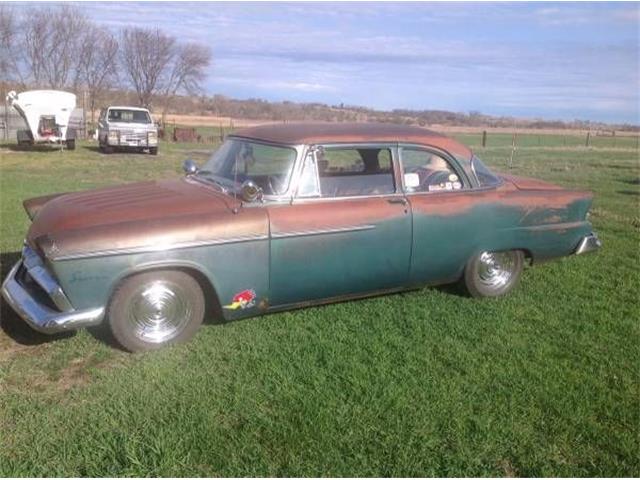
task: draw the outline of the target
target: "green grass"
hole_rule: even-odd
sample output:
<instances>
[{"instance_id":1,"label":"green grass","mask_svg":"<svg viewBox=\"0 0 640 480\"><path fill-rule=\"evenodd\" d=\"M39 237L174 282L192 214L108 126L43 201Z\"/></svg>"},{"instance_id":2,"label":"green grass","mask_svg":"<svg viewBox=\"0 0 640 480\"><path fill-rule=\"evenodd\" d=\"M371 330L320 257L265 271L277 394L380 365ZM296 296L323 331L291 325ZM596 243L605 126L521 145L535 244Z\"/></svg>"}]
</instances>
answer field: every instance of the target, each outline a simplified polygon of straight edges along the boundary
<instances>
[{"instance_id":1,"label":"green grass","mask_svg":"<svg viewBox=\"0 0 640 480\"><path fill-rule=\"evenodd\" d=\"M480 302L457 294L446 287L278 314L221 325L205 325L190 344L151 353L132 356L108 345L84 330L74 335L50 338L30 332L3 305L0 336L0 476L324 476L640 476L640 343L639 296L640 164L633 148L568 148L531 145L516 152L512 174L534 176L567 186L592 189L596 195L591 219L605 246L595 255L569 258L527 269L519 287L507 298ZM24 197L130 181L179 176L181 160L189 156L202 163L211 145L161 145L159 156L115 154L101 155L81 145L75 152L16 152L0 145L0 248L3 276L14 261L29 222L20 205ZM498 145L477 152L491 165L504 171L510 154L510 135L503 135Z\"/></svg>"}]
</instances>

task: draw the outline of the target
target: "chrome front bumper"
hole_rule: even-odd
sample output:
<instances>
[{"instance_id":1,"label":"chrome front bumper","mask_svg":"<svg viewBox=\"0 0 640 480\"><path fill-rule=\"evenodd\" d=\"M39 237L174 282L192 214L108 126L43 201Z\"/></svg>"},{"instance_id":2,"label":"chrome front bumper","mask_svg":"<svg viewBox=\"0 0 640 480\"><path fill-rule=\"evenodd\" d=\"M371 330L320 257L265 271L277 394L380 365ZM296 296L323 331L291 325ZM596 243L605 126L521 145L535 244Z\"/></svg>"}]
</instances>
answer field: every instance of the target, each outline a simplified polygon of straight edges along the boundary
<instances>
[{"instance_id":1,"label":"chrome front bumper","mask_svg":"<svg viewBox=\"0 0 640 480\"><path fill-rule=\"evenodd\" d=\"M598 250L602 245L601 241L598 238L595 233L586 236L582 238L577 247L574 254L582 254L592 252Z\"/></svg>"},{"instance_id":2,"label":"chrome front bumper","mask_svg":"<svg viewBox=\"0 0 640 480\"><path fill-rule=\"evenodd\" d=\"M83 310L74 310L59 286L43 266L31 257L29 252L26 248L22 259L11 270L2 285L2 296L21 318L27 322L34 330L48 334L76 329L99 324L102 320L104 313L104 308L99 308ZM48 302L39 300L18 278L19 274L23 273L22 268L26 270L33 280L60 310L47 305Z\"/></svg>"}]
</instances>

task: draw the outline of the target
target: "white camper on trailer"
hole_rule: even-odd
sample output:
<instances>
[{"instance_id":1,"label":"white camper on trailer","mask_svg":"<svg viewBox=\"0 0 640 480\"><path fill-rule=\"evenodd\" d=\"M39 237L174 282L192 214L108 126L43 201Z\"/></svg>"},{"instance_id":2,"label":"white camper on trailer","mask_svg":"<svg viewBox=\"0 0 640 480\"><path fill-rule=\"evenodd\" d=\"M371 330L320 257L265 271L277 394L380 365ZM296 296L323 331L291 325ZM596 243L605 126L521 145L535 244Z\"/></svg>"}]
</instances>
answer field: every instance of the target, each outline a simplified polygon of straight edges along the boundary
<instances>
[{"instance_id":1,"label":"white camper on trailer","mask_svg":"<svg viewBox=\"0 0 640 480\"><path fill-rule=\"evenodd\" d=\"M8 103L24 118L29 130L18 130L17 135L18 145L50 144L65 145L70 150L75 149L76 130L69 128L69 119L76 105L76 96L69 92L50 90L33 90L17 94L14 90L8 93L7 98Z\"/></svg>"}]
</instances>

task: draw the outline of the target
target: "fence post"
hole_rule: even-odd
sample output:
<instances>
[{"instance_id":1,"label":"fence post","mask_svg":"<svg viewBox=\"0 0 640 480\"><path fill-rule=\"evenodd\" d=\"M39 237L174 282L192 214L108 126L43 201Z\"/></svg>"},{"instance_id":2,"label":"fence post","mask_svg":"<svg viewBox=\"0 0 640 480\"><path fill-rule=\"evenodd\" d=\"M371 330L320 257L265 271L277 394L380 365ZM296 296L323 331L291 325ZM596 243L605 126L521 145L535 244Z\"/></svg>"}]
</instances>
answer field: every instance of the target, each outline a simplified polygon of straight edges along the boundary
<instances>
[{"instance_id":1,"label":"fence post","mask_svg":"<svg viewBox=\"0 0 640 480\"><path fill-rule=\"evenodd\" d=\"M588 131L587 134L586 138L585 147L589 147L590 145L590 131Z\"/></svg>"},{"instance_id":2,"label":"fence post","mask_svg":"<svg viewBox=\"0 0 640 480\"><path fill-rule=\"evenodd\" d=\"M222 122L220 122L219 125L219 132L220 142L223 142L224 140L224 130L222 124Z\"/></svg>"},{"instance_id":3,"label":"fence post","mask_svg":"<svg viewBox=\"0 0 640 480\"><path fill-rule=\"evenodd\" d=\"M485 148L486 146L487 136L487 132L485 129L482 133L482 147Z\"/></svg>"},{"instance_id":4,"label":"fence post","mask_svg":"<svg viewBox=\"0 0 640 480\"><path fill-rule=\"evenodd\" d=\"M4 140L7 141L9 140L9 104L7 99L5 95L4 104L5 108L4 113L4 122L5 126L4 133Z\"/></svg>"},{"instance_id":5,"label":"fence post","mask_svg":"<svg viewBox=\"0 0 640 480\"><path fill-rule=\"evenodd\" d=\"M509 167L510 169L513 168L513 163L514 155L516 147L516 143L517 133L514 132L512 138L512 149L509 162Z\"/></svg>"}]
</instances>

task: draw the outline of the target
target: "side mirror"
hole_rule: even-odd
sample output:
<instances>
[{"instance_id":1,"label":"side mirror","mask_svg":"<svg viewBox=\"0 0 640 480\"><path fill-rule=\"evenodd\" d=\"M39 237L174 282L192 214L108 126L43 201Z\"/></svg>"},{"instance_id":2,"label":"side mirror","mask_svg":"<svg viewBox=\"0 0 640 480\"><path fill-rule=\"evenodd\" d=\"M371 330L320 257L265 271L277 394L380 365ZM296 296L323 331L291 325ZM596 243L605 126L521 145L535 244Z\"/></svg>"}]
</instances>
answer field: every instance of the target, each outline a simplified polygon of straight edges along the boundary
<instances>
[{"instance_id":1,"label":"side mirror","mask_svg":"<svg viewBox=\"0 0 640 480\"><path fill-rule=\"evenodd\" d=\"M262 198L262 189L251 180L247 180L242 183L241 188L241 194L244 201L251 203Z\"/></svg>"},{"instance_id":2,"label":"side mirror","mask_svg":"<svg viewBox=\"0 0 640 480\"><path fill-rule=\"evenodd\" d=\"M185 173L187 176L196 174L198 171L198 167L196 163L191 159L186 159L183 163L183 169Z\"/></svg>"}]
</instances>

